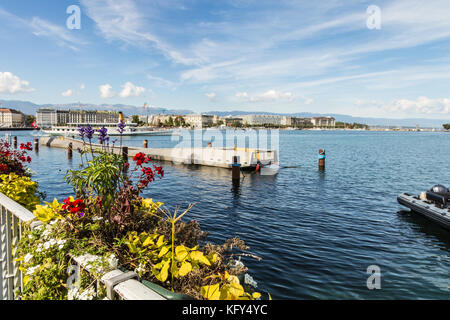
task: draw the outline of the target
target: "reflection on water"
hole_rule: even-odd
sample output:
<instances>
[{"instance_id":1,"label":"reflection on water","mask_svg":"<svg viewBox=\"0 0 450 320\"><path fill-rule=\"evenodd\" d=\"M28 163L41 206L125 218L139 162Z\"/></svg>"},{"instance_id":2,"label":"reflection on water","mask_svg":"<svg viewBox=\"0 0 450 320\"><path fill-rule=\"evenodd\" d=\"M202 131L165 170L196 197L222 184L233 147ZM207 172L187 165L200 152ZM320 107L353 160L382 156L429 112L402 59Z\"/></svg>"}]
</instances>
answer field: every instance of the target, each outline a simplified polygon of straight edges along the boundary
<instances>
[{"instance_id":1,"label":"reflection on water","mask_svg":"<svg viewBox=\"0 0 450 320\"><path fill-rule=\"evenodd\" d=\"M437 183L449 184L450 135L441 133L292 131L280 133L280 162L283 167L275 178L245 172L238 187L232 183L231 170L225 169L164 163L165 177L152 183L144 196L162 201L170 208L197 203L185 218L196 219L210 234L209 241L220 242L235 235L241 238L251 247L251 252L264 259L260 262L247 258L243 260L258 283L261 291L268 291L276 299L398 299L423 298L449 299L450 244L449 233L414 213L397 213L401 209L396 200L397 194L404 192L417 194ZM65 198L73 191L63 180L66 170L77 168L80 162L76 152L68 162L66 150L41 147L38 155L33 154L32 168L42 190L47 192L48 200ZM169 137L126 137L123 144L141 146L146 138L150 147L167 147L177 143ZM368 290L366 285L368 265L377 265L381 268L382 290ZM318 171L317 152L320 147L327 150L326 171ZM18 132L19 142L31 141L33 137L25 132Z\"/></svg>"}]
</instances>

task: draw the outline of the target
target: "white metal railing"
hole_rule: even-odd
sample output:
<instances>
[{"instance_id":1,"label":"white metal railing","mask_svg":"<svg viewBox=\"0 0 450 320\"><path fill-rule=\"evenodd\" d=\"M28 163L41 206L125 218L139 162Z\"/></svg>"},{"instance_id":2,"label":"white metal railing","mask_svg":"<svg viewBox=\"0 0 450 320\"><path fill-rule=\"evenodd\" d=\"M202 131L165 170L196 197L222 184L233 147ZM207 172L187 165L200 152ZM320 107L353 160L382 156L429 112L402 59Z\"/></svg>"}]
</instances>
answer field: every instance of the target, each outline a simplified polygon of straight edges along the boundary
<instances>
[{"instance_id":1,"label":"white metal railing","mask_svg":"<svg viewBox=\"0 0 450 320\"><path fill-rule=\"evenodd\" d=\"M18 258L17 253L17 248L21 235L23 224L31 221L36 218L31 212L2 193L0 193L0 207L1 211L0 220L0 300L10 300L19 299L23 288L22 274L19 268L19 262L14 261ZM132 272L125 273L120 270L114 270L104 274L100 281L107 287L107 299L114 299L118 297L125 300L163 300L167 299L135 279L138 276ZM85 256L74 257L75 262L84 269L88 269ZM39 220L31 224L32 228L42 224Z\"/></svg>"},{"instance_id":2,"label":"white metal railing","mask_svg":"<svg viewBox=\"0 0 450 320\"><path fill-rule=\"evenodd\" d=\"M22 228L22 222L29 222L35 218L31 212L0 192L0 208L1 210L0 225L0 299L5 300L13 300L17 291L22 292L22 275L19 269L19 263L15 261L17 258L17 247L20 239Z\"/></svg>"}]
</instances>

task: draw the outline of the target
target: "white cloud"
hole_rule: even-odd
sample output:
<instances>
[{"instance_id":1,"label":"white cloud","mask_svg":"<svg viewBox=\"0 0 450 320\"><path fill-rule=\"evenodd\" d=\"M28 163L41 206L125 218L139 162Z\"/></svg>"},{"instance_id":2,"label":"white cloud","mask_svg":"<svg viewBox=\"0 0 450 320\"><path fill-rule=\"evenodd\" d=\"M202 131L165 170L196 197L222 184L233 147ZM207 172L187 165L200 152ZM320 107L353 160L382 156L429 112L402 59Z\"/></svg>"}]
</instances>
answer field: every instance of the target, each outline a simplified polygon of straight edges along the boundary
<instances>
[{"instance_id":1,"label":"white cloud","mask_svg":"<svg viewBox=\"0 0 450 320\"><path fill-rule=\"evenodd\" d=\"M143 87L135 86L134 84L130 82L126 82L122 87L123 89L119 94L120 97L124 98L133 97L131 96L135 97L139 96L145 92L147 90Z\"/></svg>"},{"instance_id":2,"label":"white cloud","mask_svg":"<svg viewBox=\"0 0 450 320\"><path fill-rule=\"evenodd\" d=\"M236 93L235 97L239 99L240 100L244 101L248 101L249 97L248 93L246 92L240 92Z\"/></svg>"},{"instance_id":3,"label":"white cloud","mask_svg":"<svg viewBox=\"0 0 450 320\"><path fill-rule=\"evenodd\" d=\"M425 96L419 96L416 100L402 99L397 99L387 103L380 102L375 100L368 101L362 100L357 100L355 103L356 106L366 108L371 108L380 109L391 114L394 113L404 115L418 114L427 115L437 115L450 114L450 98L439 98L435 99L429 98Z\"/></svg>"},{"instance_id":4,"label":"white cloud","mask_svg":"<svg viewBox=\"0 0 450 320\"><path fill-rule=\"evenodd\" d=\"M312 104L314 101L314 99L310 98L304 98L304 103L307 105Z\"/></svg>"},{"instance_id":5,"label":"white cloud","mask_svg":"<svg viewBox=\"0 0 450 320\"><path fill-rule=\"evenodd\" d=\"M15 75L10 72L0 72L0 93L6 93L13 94L23 92L29 92L34 91L34 89L29 87L29 82L24 80L21 80L19 77Z\"/></svg>"},{"instance_id":6,"label":"white cloud","mask_svg":"<svg viewBox=\"0 0 450 320\"><path fill-rule=\"evenodd\" d=\"M112 90L112 86L108 84L104 84L104 85L99 86L100 93L101 98L110 98L114 96L115 94Z\"/></svg>"},{"instance_id":7,"label":"white cloud","mask_svg":"<svg viewBox=\"0 0 450 320\"><path fill-rule=\"evenodd\" d=\"M73 95L73 91L70 89L69 89L65 91L60 94L65 97L69 97Z\"/></svg>"},{"instance_id":8,"label":"white cloud","mask_svg":"<svg viewBox=\"0 0 450 320\"><path fill-rule=\"evenodd\" d=\"M216 93L212 92L213 93L206 93L205 96L211 101L215 101L217 96Z\"/></svg>"},{"instance_id":9,"label":"white cloud","mask_svg":"<svg viewBox=\"0 0 450 320\"><path fill-rule=\"evenodd\" d=\"M251 96L246 92L240 92L235 95L235 97L242 101L251 102L283 101L283 100L286 101L290 102L294 100L294 94L291 92L283 92L275 90L272 89L258 95Z\"/></svg>"}]
</instances>

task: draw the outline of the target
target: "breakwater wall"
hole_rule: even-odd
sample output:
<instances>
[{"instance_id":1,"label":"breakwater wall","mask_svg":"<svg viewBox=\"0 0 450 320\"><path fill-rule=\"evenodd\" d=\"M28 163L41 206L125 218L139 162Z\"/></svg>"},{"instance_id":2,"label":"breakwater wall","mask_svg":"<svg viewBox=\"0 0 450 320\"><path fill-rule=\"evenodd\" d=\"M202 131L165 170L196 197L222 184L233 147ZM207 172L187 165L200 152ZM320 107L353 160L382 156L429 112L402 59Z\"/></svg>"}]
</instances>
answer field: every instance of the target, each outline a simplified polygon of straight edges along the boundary
<instances>
[{"instance_id":1,"label":"breakwater wall","mask_svg":"<svg viewBox=\"0 0 450 320\"><path fill-rule=\"evenodd\" d=\"M128 148L128 157L133 157L138 153L142 152L151 156L153 160L162 161L167 161L179 164L191 164L225 168L232 168L233 160L236 156L242 168L254 168L259 161L263 163L272 162L278 162L278 156L276 151L272 150L260 150L245 148L230 148L216 147L194 148L149 148L129 146L123 146ZM79 140L60 136L40 137L40 145L50 147L68 149L71 142L72 149L76 152L77 148L84 148L89 147ZM119 146L110 149L115 153L121 154L123 150ZM101 148L100 144L91 144L95 148Z\"/></svg>"}]
</instances>

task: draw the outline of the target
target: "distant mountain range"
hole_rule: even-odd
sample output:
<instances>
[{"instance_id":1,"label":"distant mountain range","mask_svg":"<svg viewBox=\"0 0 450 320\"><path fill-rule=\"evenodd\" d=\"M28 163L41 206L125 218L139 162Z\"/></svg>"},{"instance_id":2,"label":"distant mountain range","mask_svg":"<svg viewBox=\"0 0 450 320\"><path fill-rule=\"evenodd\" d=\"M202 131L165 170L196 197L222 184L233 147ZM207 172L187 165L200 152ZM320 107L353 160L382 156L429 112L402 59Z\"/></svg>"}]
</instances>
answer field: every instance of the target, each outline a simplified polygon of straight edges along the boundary
<instances>
[{"instance_id":1,"label":"distant mountain range","mask_svg":"<svg viewBox=\"0 0 450 320\"><path fill-rule=\"evenodd\" d=\"M442 124L446 123L450 123L450 119L436 119L414 118L397 119L362 117L355 117L347 115L337 114L324 114L303 112L299 113L292 113L288 114L284 113L258 112L249 112L236 110L234 111L214 111L206 112L206 114L215 114L221 116L234 116L250 114L266 114L292 116L303 117L332 116L338 121L350 123L360 123L372 126L387 126L394 127L398 126L407 127L416 127L416 125L423 128L442 128ZM129 105L119 104L110 105L104 104L99 105L91 104L80 104L76 103L68 104L47 104L39 105L28 101L6 100L0 100L0 107L6 108L7 107L19 110L25 114L30 114L34 115L38 109L46 107L58 109L77 109L81 108L87 110L112 110L121 111L128 116L138 114L143 114L147 113L154 114L188 114L195 113L191 110L185 109L171 109L160 107L151 107L145 110L141 107Z\"/></svg>"}]
</instances>

